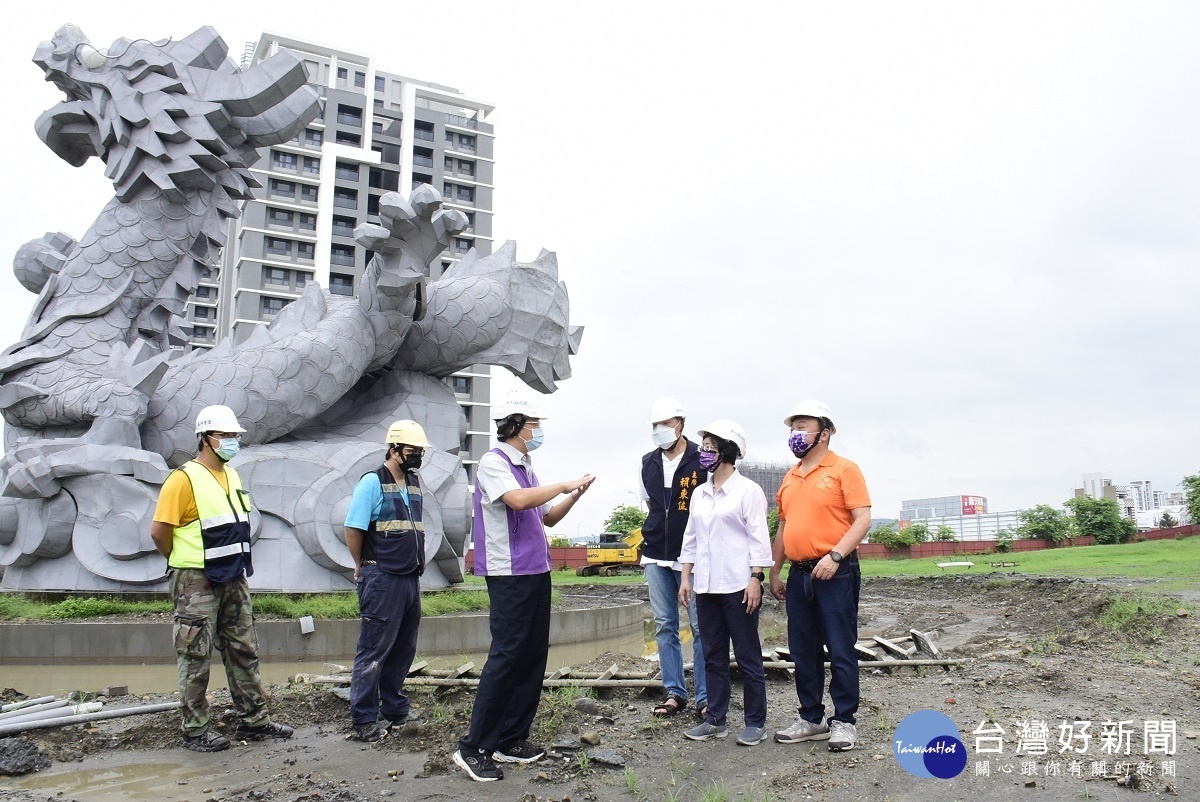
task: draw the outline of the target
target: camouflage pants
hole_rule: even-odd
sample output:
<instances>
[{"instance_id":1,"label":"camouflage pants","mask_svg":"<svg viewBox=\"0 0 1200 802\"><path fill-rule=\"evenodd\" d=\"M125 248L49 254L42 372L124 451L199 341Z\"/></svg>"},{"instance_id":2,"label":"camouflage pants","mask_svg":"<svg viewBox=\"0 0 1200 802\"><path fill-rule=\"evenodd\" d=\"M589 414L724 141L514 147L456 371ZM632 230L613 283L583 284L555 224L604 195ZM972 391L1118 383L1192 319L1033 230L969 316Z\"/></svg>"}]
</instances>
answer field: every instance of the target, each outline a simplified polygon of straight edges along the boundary
<instances>
[{"instance_id":1,"label":"camouflage pants","mask_svg":"<svg viewBox=\"0 0 1200 802\"><path fill-rule=\"evenodd\" d=\"M225 583L212 583L201 569L171 569L170 592L174 605L174 642L177 655L179 693L182 706L182 727L185 734L195 736L207 731L210 715L206 695L210 672L210 654L213 647L220 651L232 699L243 720L253 727L269 721L266 699L261 685L252 607L247 581L244 577Z\"/></svg>"}]
</instances>

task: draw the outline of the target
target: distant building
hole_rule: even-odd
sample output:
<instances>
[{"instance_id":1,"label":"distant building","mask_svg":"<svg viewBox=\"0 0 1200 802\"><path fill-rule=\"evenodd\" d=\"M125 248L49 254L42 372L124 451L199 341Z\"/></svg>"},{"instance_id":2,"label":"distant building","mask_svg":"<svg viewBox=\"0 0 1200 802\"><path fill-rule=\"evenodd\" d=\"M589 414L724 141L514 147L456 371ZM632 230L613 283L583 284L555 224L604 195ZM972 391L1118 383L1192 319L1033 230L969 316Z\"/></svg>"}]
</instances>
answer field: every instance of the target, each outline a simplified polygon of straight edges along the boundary
<instances>
[{"instance_id":1,"label":"distant building","mask_svg":"<svg viewBox=\"0 0 1200 802\"><path fill-rule=\"evenodd\" d=\"M1117 503L1123 516L1133 520L1138 509L1134 497L1134 490L1128 485L1114 485L1109 474L1105 473L1083 474L1083 487L1074 489L1074 497L1089 497L1099 499L1108 499ZM1150 484L1147 480L1131 483L1140 487L1144 482L1145 491L1150 493Z\"/></svg>"},{"instance_id":2,"label":"distant building","mask_svg":"<svg viewBox=\"0 0 1200 802\"><path fill-rule=\"evenodd\" d=\"M974 541L994 539L1001 530L1007 530L1010 535L1014 534L1019 524L1020 510L1000 512L980 512L967 515L939 516L922 518L918 520L927 526L931 535L935 535L940 526L946 526L954 530L957 541ZM915 518L900 521L901 528L917 522Z\"/></svg>"},{"instance_id":3,"label":"distant building","mask_svg":"<svg viewBox=\"0 0 1200 802\"><path fill-rule=\"evenodd\" d=\"M766 495L768 503L768 510L776 509L776 496L786 474L793 467L795 463L778 463L738 462L737 467L738 472L760 486Z\"/></svg>"},{"instance_id":4,"label":"distant building","mask_svg":"<svg viewBox=\"0 0 1200 802\"><path fill-rule=\"evenodd\" d=\"M987 512L987 498L977 495L955 495L944 497L904 500L899 516L901 527L912 521L937 518L979 515Z\"/></svg>"},{"instance_id":5,"label":"distant building","mask_svg":"<svg viewBox=\"0 0 1200 802\"><path fill-rule=\"evenodd\" d=\"M1136 480L1130 482L1128 486L1131 500L1134 506L1135 512L1144 512L1155 508L1154 495L1150 480Z\"/></svg>"}]
</instances>

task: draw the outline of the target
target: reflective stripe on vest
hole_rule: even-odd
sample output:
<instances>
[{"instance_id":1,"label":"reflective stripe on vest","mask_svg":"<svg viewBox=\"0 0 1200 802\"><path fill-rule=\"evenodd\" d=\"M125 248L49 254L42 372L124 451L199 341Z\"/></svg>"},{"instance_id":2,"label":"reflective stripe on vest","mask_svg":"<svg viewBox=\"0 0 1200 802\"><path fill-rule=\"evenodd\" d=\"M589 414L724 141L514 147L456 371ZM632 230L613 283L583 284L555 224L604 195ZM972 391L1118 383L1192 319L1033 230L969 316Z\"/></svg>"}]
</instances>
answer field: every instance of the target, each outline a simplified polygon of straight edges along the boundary
<instances>
[{"instance_id":1,"label":"reflective stripe on vest","mask_svg":"<svg viewBox=\"0 0 1200 802\"><path fill-rule=\"evenodd\" d=\"M213 581L232 581L244 572L248 576L254 573L250 556L249 497L242 488L240 477L232 467L226 466L224 472L229 489L228 494L208 468L194 460L179 467L189 478L199 519L175 530L177 543L184 543L188 562L202 561L202 565L189 565L171 560L170 564L176 567L202 567Z\"/></svg>"}]
</instances>

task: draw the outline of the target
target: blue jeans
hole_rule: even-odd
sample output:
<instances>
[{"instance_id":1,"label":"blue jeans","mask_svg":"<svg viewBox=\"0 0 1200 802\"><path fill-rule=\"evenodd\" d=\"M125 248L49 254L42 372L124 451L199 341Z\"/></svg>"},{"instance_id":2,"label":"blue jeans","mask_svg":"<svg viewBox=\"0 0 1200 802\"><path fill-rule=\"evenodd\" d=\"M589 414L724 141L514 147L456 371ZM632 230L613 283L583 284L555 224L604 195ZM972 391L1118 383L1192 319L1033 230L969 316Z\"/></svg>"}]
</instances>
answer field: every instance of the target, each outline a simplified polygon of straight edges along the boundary
<instances>
[{"instance_id":1,"label":"blue jeans","mask_svg":"<svg viewBox=\"0 0 1200 802\"><path fill-rule=\"evenodd\" d=\"M657 643L663 683L668 694L677 696L686 700L688 696L680 636L680 623L678 594L682 573L654 563L648 563L644 568L648 586L650 606L655 623L655 638ZM693 641L695 695L697 708L707 703L705 660L694 593L688 612Z\"/></svg>"},{"instance_id":2,"label":"blue jeans","mask_svg":"<svg viewBox=\"0 0 1200 802\"><path fill-rule=\"evenodd\" d=\"M403 721L410 712L410 699L402 690L415 655L421 615L420 577L416 573L397 575L386 573L374 565L364 565L361 569L358 591L361 619L361 627L351 684L351 718L354 725L372 724L381 716L392 721Z\"/></svg>"},{"instance_id":3,"label":"blue jeans","mask_svg":"<svg viewBox=\"0 0 1200 802\"><path fill-rule=\"evenodd\" d=\"M801 718L811 722L821 722L825 715L823 700L825 675L823 645L829 648L830 674L829 693L835 713L829 719L854 724L859 702L859 667L855 649L861 577L857 555L848 555L841 563L835 575L827 580L813 580L811 573L793 566L787 579L786 590L789 648L795 664L795 681Z\"/></svg>"},{"instance_id":4,"label":"blue jeans","mask_svg":"<svg viewBox=\"0 0 1200 802\"><path fill-rule=\"evenodd\" d=\"M767 712L767 697L764 666L758 629L759 612L747 613L743 599L744 591L722 594L704 593L696 594L698 612L705 632L705 646L707 650L707 680L713 696L705 720L712 724L725 724L731 696L730 664L728 659L729 647L731 642L742 678L744 723L748 727L765 727Z\"/></svg>"}]
</instances>

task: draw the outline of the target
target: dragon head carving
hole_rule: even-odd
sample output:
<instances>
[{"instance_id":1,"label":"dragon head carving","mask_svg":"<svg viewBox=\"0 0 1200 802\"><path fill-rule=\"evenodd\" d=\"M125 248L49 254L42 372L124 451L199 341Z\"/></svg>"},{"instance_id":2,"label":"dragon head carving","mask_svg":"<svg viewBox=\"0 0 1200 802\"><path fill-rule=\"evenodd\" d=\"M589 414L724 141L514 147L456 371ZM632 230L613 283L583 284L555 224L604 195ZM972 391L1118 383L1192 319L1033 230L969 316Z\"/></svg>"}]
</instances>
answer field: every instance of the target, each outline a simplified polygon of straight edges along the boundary
<instances>
[{"instance_id":1,"label":"dragon head carving","mask_svg":"<svg viewBox=\"0 0 1200 802\"><path fill-rule=\"evenodd\" d=\"M304 67L291 53L281 52L243 72L229 59L226 45L211 27L203 27L182 40L157 44L143 40L118 39L105 52L94 47L79 28L67 23L37 49L33 60L66 96L66 100L41 115L36 124L37 135L61 158L77 167L94 155L101 159L121 201L130 202L142 189L159 189L178 202L184 202L189 192L222 190L231 199L247 198L258 184L247 169L257 160L257 148L291 140L320 110L318 91L307 84ZM235 204L223 204L229 214L237 215Z\"/></svg>"}]
</instances>

